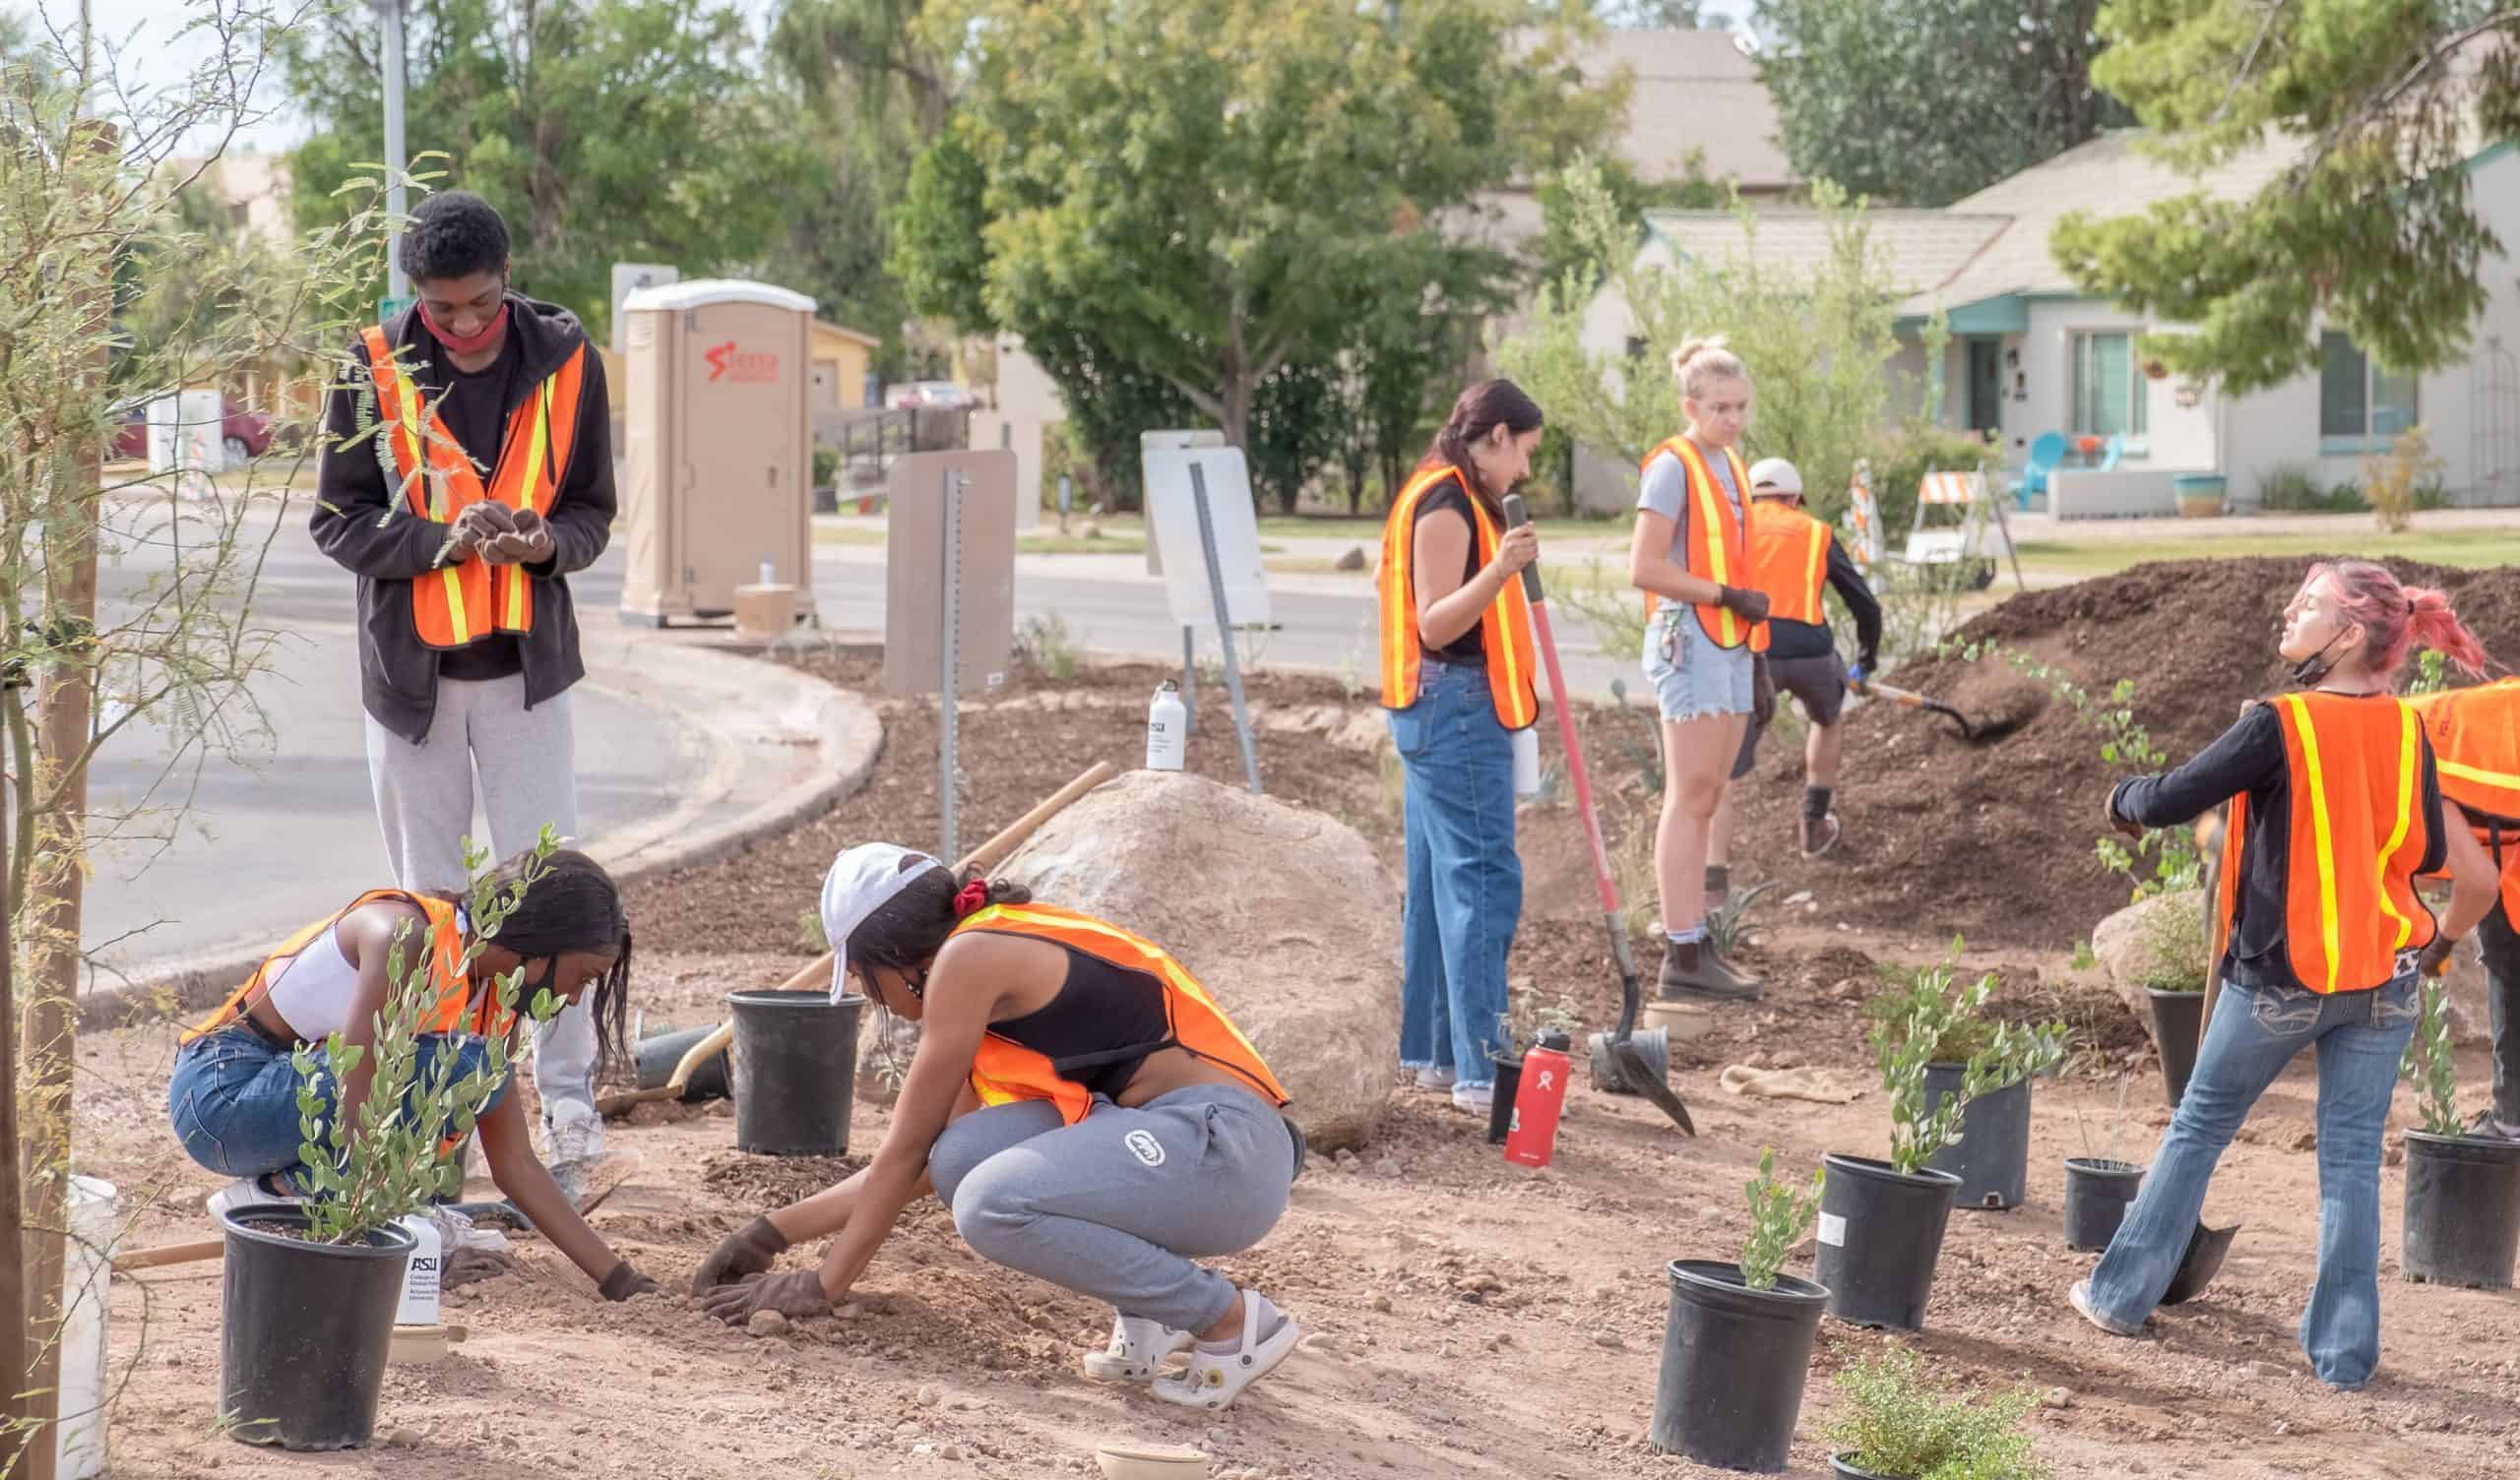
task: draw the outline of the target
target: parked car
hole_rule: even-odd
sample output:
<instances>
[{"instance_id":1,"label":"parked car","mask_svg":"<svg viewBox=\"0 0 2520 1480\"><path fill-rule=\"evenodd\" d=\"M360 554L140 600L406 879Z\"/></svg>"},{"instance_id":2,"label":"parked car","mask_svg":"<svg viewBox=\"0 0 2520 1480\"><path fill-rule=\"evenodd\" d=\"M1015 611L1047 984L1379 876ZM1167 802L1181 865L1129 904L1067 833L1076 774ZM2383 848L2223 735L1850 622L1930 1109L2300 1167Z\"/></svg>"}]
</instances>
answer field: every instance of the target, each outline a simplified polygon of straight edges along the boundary
<instances>
[{"instance_id":1,"label":"parked car","mask_svg":"<svg viewBox=\"0 0 2520 1480\"><path fill-rule=\"evenodd\" d=\"M241 407L222 397L221 440L224 447L226 465L232 466L262 456L270 448L274 437L274 420L268 414ZM109 453L114 460L146 461L148 454L147 404L130 405Z\"/></svg>"},{"instance_id":2,"label":"parked car","mask_svg":"<svg viewBox=\"0 0 2520 1480\"><path fill-rule=\"evenodd\" d=\"M979 398L969 389L952 382L931 380L907 383L891 387L886 400L887 408L965 410L976 408L980 404Z\"/></svg>"}]
</instances>

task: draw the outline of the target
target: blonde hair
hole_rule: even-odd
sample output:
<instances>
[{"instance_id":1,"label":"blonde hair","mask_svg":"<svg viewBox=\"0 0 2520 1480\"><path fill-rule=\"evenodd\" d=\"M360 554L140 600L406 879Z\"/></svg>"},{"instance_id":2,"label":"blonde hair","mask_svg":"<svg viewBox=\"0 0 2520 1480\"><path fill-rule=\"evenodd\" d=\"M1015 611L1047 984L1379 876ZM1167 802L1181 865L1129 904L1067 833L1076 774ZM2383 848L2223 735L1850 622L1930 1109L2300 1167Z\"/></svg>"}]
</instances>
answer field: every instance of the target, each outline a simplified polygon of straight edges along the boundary
<instances>
[{"instance_id":1,"label":"blonde hair","mask_svg":"<svg viewBox=\"0 0 2520 1480\"><path fill-rule=\"evenodd\" d=\"M1683 399L1694 399L1709 382L1720 379L1737 379L1747 384L1749 375L1741 359L1729 348L1726 338L1719 334L1686 339L1670 356L1671 369Z\"/></svg>"}]
</instances>

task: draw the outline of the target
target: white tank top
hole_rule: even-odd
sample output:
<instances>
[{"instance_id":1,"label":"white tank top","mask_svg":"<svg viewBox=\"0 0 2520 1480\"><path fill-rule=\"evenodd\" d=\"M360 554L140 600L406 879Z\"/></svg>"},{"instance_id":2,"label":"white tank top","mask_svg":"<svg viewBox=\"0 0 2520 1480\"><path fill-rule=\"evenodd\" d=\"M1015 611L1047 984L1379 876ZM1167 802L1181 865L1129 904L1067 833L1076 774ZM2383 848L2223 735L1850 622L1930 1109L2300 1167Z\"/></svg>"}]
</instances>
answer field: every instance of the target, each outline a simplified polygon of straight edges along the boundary
<instances>
[{"instance_id":1,"label":"white tank top","mask_svg":"<svg viewBox=\"0 0 2520 1480\"><path fill-rule=\"evenodd\" d=\"M268 987L269 1002L297 1038L316 1043L346 1026L357 984L357 970L348 962L337 939L338 920L308 943Z\"/></svg>"}]
</instances>

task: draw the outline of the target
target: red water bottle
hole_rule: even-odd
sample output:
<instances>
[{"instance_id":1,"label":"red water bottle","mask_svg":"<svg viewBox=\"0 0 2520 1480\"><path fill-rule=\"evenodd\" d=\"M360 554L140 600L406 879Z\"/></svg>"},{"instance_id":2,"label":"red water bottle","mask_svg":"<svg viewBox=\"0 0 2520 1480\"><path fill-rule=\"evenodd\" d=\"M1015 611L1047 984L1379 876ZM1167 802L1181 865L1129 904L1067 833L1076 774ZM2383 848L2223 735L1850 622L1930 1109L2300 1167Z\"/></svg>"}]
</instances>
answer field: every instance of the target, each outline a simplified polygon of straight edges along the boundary
<instances>
[{"instance_id":1,"label":"red water bottle","mask_svg":"<svg viewBox=\"0 0 2520 1480\"><path fill-rule=\"evenodd\" d=\"M1544 1032L1524 1057L1503 1155L1509 1162L1535 1167L1546 1166L1551 1159L1556 1132L1571 1074L1571 1061L1565 1050L1571 1042L1562 1032Z\"/></svg>"}]
</instances>

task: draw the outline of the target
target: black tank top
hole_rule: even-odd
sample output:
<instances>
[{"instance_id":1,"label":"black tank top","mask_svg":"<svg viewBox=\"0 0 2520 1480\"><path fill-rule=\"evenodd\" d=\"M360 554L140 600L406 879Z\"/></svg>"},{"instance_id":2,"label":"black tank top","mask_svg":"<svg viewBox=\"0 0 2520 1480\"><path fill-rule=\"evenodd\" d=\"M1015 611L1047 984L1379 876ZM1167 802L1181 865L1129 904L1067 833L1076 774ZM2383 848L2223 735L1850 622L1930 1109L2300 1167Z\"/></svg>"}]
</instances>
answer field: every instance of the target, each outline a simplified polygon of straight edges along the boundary
<instances>
[{"instance_id":1,"label":"black tank top","mask_svg":"<svg viewBox=\"0 0 2520 1480\"><path fill-rule=\"evenodd\" d=\"M1059 1076L1097 1094L1117 1098L1148 1056L1171 1045L1173 1036L1162 982L1151 973L1119 966L1061 943L1056 943L1068 954L1068 969L1061 987L1048 1004L1028 1015L989 1024L989 1032L1048 1058Z\"/></svg>"}]
</instances>

